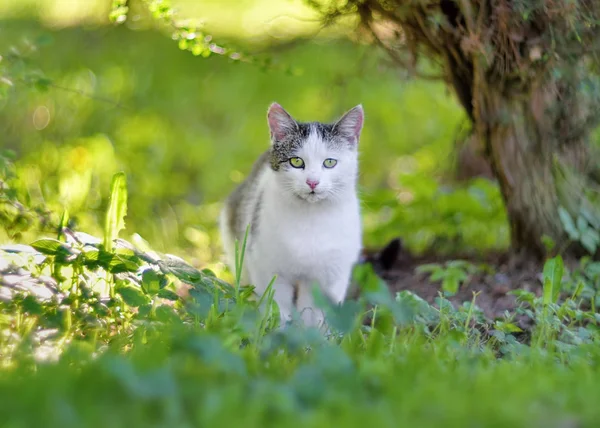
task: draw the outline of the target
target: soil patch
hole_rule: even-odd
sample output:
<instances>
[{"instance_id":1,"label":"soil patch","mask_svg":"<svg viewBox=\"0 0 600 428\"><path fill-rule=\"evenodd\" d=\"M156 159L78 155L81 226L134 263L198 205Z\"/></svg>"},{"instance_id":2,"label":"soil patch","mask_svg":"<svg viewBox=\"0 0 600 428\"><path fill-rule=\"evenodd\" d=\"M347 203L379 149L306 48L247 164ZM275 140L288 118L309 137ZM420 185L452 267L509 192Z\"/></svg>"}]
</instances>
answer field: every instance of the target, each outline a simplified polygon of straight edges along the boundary
<instances>
[{"instance_id":1,"label":"soil patch","mask_svg":"<svg viewBox=\"0 0 600 428\"><path fill-rule=\"evenodd\" d=\"M542 290L541 274L543 266L540 262L518 255L506 253L496 254L488 254L484 256L462 255L445 256L432 254L414 256L404 249L399 240L394 240L380 252L366 252L364 262L371 263L378 275L386 281L393 293L407 289L432 304L442 291L440 282L430 281L430 273L417 273L417 266L433 263L441 264L453 260L464 260L476 265L484 265L489 268L470 275L466 281L462 283L457 293L448 298L456 307L466 301L472 301L474 293L477 293L475 303L490 321L503 318L506 311L513 313L519 306L515 296L508 293L513 290L520 289L532 292L540 297ZM526 317L516 317L515 321L523 330L529 330L532 326L532 321Z\"/></svg>"}]
</instances>

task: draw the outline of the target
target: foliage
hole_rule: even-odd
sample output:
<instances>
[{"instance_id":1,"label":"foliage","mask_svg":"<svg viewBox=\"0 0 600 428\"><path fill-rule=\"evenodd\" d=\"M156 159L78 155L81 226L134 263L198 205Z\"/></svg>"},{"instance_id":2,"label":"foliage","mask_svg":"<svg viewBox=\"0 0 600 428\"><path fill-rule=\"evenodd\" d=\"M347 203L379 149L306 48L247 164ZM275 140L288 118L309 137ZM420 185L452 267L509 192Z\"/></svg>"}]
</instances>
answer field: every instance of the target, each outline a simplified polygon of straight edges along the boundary
<instances>
[{"instance_id":1,"label":"foliage","mask_svg":"<svg viewBox=\"0 0 600 428\"><path fill-rule=\"evenodd\" d=\"M600 247L600 224L594 216L583 216L587 213L585 211L574 220L569 213L564 207L559 207L559 215L563 226L570 239L575 242L579 242L593 256Z\"/></svg>"},{"instance_id":2,"label":"foliage","mask_svg":"<svg viewBox=\"0 0 600 428\"><path fill-rule=\"evenodd\" d=\"M455 307L441 296L434 307L407 291L392 297L372 270L361 268L357 275L363 292L360 298L335 308L323 302L330 328L329 335L294 324L279 329L276 305L269 299L266 312L260 312L251 287L230 286L207 270L199 271L180 259L137 247L119 238L107 249L101 239L63 228L64 241L47 238L36 240L31 246L11 245L0 248L0 350L3 356L0 385L4 398L0 407L7 426L133 426L158 425L181 426L222 423L232 426L360 426L369 421L392 426L401 420L416 426L495 422L502 426L546 425L552 421L568 421L590 427L597 421L598 344L597 315L582 306L579 292L560 300L564 267L560 258L549 260L544 269L544 297L538 298L523 291L518 296L526 303L521 310L538 323L527 342L516 340L521 331L508 315L504 320L487 320L474 301ZM112 186L111 200L118 201L125 190L119 185ZM187 294L175 293L177 283L186 283ZM369 326L359 322L370 313ZM504 397L502 406L497 406L496 396Z\"/></svg>"},{"instance_id":3,"label":"foliage","mask_svg":"<svg viewBox=\"0 0 600 428\"><path fill-rule=\"evenodd\" d=\"M420 174L410 175L401 174L396 190L380 190L364 197L367 207L377 207L366 213L366 230L370 242L385 242L399 235L412 251L417 252L434 249L438 254L454 254L461 251L468 252L476 252L492 249L505 249L508 245L508 224L499 190L495 184L483 179L476 179L461 187L441 185L435 180Z\"/></svg>"},{"instance_id":4,"label":"foliage","mask_svg":"<svg viewBox=\"0 0 600 428\"><path fill-rule=\"evenodd\" d=\"M102 44L95 43L99 30L68 29L52 34L54 46L37 50L28 60L29 68L42 69L51 82L46 93L14 89L0 110L4 144L17 153L15 191L35 205L42 205L53 213L52 223L57 225L64 210L68 211L70 225L96 235L103 233L106 198L102 196L114 173L122 169L127 175L130 188L127 224L160 251L186 256L194 265L206 265L219 273L223 267L217 262L221 252L215 223L222 198L249 170L253 161L269 143L263 107L276 99L300 118L330 120L354 103L363 102L368 117L361 142L360 187L368 246L380 245L387 239L399 236L416 252L438 243L443 249L504 248L508 240L506 219L497 187L489 182L477 182L466 188L451 185L445 180L451 170L454 131L463 118L452 97L440 94L443 85L424 82L398 83L396 72L382 66L381 54L344 43L320 46L303 44L280 53L281 62L305 69L302 78L273 70L267 74L254 67L233 66L219 56L203 62L179 52L161 34L152 31L136 32L119 27L102 30ZM24 24L3 23L6 40L17 40ZM22 239L30 242L38 236L32 228ZM330 72L333 62L346 71L341 74ZM37 34L41 29L32 25L28 33ZM316 56L328 59L317 63L311 61ZM0 51L10 50L10 43ZM113 55L118 48L123 55Z\"/></svg>"},{"instance_id":5,"label":"foliage","mask_svg":"<svg viewBox=\"0 0 600 428\"><path fill-rule=\"evenodd\" d=\"M15 154L11 151L0 152L0 225L5 235L10 239L19 240L23 233L31 229L38 231L42 231L47 230L49 221L49 213L41 204L32 208L22 203L18 200L17 193L13 186L16 184L16 177L15 168L13 162Z\"/></svg>"},{"instance_id":6,"label":"foliage","mask_svg":"<svg viewBox=\"0 0 600 428\"><path fill-rule=\"evenodd\" d=\"M417 267L417 273L430 273L430 280L434 282L441 281L442 289L446 294L451 295L455 294L459 288L472 274L477 273L480 269L479 267L467 261L461 260L453 260L444 263L444 265L434 263L422 265Z\"/></svg>"},{"instance_id":7,"label":"foliage","mask_svg":"<svg viewBox=\"0 0 600 428\"><path fill-rule=\"evenodd\" d=\"M14 84L0 104L3 143L17 152L0 156L0 389L3 426L245 426L433 426L595 426L599 415L600 348L595 303L600 287L600 264L585 258L571 271L559 257L548 260L542 274L543 296L517 290L522 307L500 319L488 319L477 306L477 298L456 306L441 295L432 306L407 290L394 296L369 265L357 266L354 277L361 291L359 298L334 307L318 291L315 297L327 314L329 331L307 329L295 323L282 327L271 295L262 312L251 287L240 283L240 274L232 276L233 285L219 278L213 269L197 267L218 258L214 224L222 196L250 167L252 159L263 150L264 118L255 105L277 98L307 117L332 117L355 97L363 99L370 123L362 140L361 183L368 243L381 243L382 237L400 235L414 249L480 249L507 245L507 227L496 185L478 180L463 188L441 185L451 147L448 131L463 119L452 99L440 97L441 86L422 83L398 84L396 74L382 68L379 56L347 45L297 47L282 55L289 61L308 66L301 82L290 76L199 61L168 48L169 41L151 32L68 29L54 34L58 48L34 57L46 74L33 74L45 82L42 93L26 91L19 73L38 68L31 58L21 58L0 72ZM466 276L482 268L456 260L446 265L424 267L455 291ZM131 2L115 1L113 19L122 21ZM244 262L244 242L237 244L237 273ZM332 63L356 75L328 74ZM517 318L527 318L534 326L525 332ZM3 22L5 32L22 31L23 22L12 28ZM187 262L167 252L186 253Z\"/></svg>"},{"instance_id":8,"label":"foliage","mask_svg":"<svg viewBox=\"0 0 600 428\"><path fill-rule=\"evenodd\" d=\"M152 17L161 24L168 28L173 40L177 42L180 49L189 51L195 56L209 57L212 54L224 55L233 60L247 60L240 53L216 44L211 35L206 34L194 25L179 23L175 18L175 12L171 6L169 0L141 0L142 4L146 6ZM113 0L112 8L109 16L112 22L119 24L125 23L129 9L126 0Z\"/></svg>"}]
</instances>

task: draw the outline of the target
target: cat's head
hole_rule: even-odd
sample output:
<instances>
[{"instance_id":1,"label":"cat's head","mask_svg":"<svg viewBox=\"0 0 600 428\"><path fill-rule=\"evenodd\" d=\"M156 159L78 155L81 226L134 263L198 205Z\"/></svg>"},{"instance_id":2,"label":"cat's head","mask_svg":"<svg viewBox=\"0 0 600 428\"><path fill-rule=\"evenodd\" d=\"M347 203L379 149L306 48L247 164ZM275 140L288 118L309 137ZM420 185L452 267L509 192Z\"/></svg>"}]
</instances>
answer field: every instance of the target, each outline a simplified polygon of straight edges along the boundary
<instances>
[{"instance_id":1,"label":"cat's head","mask_svg":"<svg viewBox=\"0 0 600 428\"><path fill-rule=\"evenodd\" d=\"M354 189L358 170L358 158L357 147L364 120L364 113L361 105L354 107L332 125L316 122L306 123L298 122L277 103L273 103L268 110L268 121L271 137L271 167L275 171L278 183L285 192L289 192L299 198L311 202L343 197L345 191Z\"/></svg>"}]
</instances>

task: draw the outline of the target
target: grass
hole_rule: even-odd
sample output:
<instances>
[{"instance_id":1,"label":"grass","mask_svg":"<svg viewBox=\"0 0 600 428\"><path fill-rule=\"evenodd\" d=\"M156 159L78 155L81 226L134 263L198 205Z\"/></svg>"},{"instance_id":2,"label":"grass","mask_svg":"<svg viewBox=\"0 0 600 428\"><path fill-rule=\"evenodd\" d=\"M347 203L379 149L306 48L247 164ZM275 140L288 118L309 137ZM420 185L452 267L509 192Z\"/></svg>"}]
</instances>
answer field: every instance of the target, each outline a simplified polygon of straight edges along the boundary
<instances>
[{"instance_id":1,"label":"grass","mask_svg":"<svg viewBox=\"0 0 600 428\"><path fill-rule=\"evenodd\" d=\"M361 297L337 307L323 303L332 334L328 335L294 324L280 329L276 305L268 298L266 312L260 312L251 287L227 284L207 269L200 271L178 258L139 248L121 239L110 239L109 246L100 239L64 228L57 239L44 238L27 245L0 247L0 289L4 298L0 305L0 350L3 367L0 371L1 410L4 427L42 426L158 426L181 427L223 424L234 427L303 426L455 426L542 427L595 426L599 414L600 351L597 316L585 293L600 280L600 264L585 261L588 277L567 270L560 257L548 260L543 272L544 292L541 298L522 290L518 295L536 323L529 340L517 340L519 329L511 323L511 314L503 321L484 320L474 301L456 309L440 295L435 308L407 291L393 297L368 265L357 267L356 277L362 290ZM126 212L126 187L121 175L114 176L104 236L115 236ZM244 245L238 246L238 267L242 266ZM372 320L367 326L362 322L368 314Z\"/></svg>"}]
</instances>

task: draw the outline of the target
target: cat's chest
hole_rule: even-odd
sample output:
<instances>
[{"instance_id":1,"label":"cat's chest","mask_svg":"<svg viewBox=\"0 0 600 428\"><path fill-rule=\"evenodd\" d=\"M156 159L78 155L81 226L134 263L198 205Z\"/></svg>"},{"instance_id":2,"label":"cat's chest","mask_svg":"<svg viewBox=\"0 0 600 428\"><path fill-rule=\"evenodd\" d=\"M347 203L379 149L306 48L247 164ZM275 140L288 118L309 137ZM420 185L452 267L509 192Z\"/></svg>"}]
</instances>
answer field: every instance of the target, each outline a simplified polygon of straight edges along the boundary
<instances>
[{"instance_id":1,"label":"cat's chest","mask_svg":"<svg viewBox=\"0 0 600 428\"><path fill-rule=\"evenodd\" d=\"M328 210L290 209L264 212L258 228L257 249L270 259L279 263L296 264L304 268L308 266L316 267L322 264L326 264L333 258L342 257L347 253L351 254L360 243L360 229L358 212L353 205Z\"/></svg>"}]
</instances>

